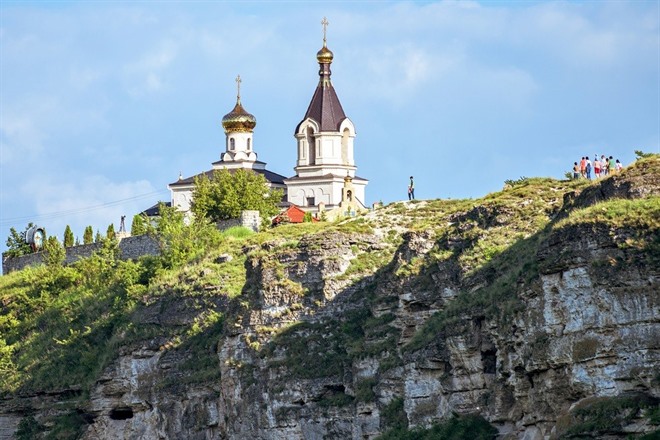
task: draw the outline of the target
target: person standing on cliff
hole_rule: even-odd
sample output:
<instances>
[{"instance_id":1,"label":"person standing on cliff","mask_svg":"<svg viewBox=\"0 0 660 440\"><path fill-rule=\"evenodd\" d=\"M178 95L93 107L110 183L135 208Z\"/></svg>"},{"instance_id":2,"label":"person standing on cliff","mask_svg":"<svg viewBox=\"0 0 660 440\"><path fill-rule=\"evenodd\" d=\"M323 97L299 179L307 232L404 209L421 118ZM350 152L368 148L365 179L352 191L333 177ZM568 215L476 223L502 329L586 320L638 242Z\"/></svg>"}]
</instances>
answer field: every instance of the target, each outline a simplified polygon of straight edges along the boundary
<instances>
[{"instance_id":1,"label":"person standing on cliff","mask_svg":"<svg viewBox=\"0 0 660 440\"><path fill-rule=\"evenodd\" d=\"M410 176L410 181L408 189L408 194L409 200L413 200L415 199L414 190L414 183L413 176Z\"/></svg>"}]
</instances>

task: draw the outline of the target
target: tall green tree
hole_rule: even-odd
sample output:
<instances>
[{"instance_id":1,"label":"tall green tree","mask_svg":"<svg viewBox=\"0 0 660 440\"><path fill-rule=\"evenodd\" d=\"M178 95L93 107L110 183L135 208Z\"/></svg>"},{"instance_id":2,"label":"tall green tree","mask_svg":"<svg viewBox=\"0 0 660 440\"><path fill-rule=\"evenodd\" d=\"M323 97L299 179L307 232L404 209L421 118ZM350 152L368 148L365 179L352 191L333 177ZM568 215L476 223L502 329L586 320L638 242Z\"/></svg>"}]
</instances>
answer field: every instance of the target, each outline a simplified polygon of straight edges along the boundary
<instances>
[{"instance_id":1,"label":"tall green tree","mask_svg":"<svg viewBox=\"0 0 660 440\"><path fill-rule=\"evenodd\" d=\"M101 235L99 230L97 229L94 239L94 242L97 243L101 242L103 239L103 237Z\"/></svg>"},{"instance_id":2,"label":"tall green tree","mask_svg":"<svg viewBox=\"0 0 660 440\"><path fill-rule=\"evenodd\" d=\"M74 235L69 225L66 225L64 233L63 242L64 247L70 247L74 245Z\"/></svg>"},{"instance_id":3,"label":"tall green tree","mask_svg":"<svg viewBox=\"0 0 660 440\"><path fill-rule=\"evenodd\" d=\"M116 235L113 222L108 227L106 233L106 238L113 240L116 238Z\"/></svg>"},{"instance_id":4,"label":"tall green tree","mask_svg":"<svg viewBox=\"0 0 660 440\"><path fill-rule=\"evenodd\" d=\"M27 243L25 234L34 224L30 222L22 233L19 233L14 227L10 228L10 234L6 241L6 245L8 250L4 253L8 256L13 257L30 254L32 251L31 246Z\"/></svg>"},{"instance_id":5,"label":"tall green tree","mask_svg":"<svg viewBox=\"0 0 660 440\"><path fill-rule=\"evenodd\" d=\"M52 267L61 266L64 264L66 257L66 253L65 249L59 241L56 236L51 236L44 242L44 251L46 251L46 255L45 257L47 265Z\"/></svg>"},{"instance_id":6,"label":"tall green tree","mask_svg":"<svg viewBox=\"0 0 660 440\"><path fill-rule=\"evenodd\" d=\"M93 229L91 225L89 225L85 228L83 238L83 244L90 244L94 242L94 236Z\"/></svg>"},{"instance_id":7,"label":"tall green tree","mask_svg":"<svg viewBox=\"0 0 660 440\"><path fill-rule=\"evenodd\" d=\"M132 220L131 229L131 235L133 236L142 235L147 233L147 220L144 215L140 214L135 214Z\"/></svg>"},{"instance_id":8,"label":"tall green tree","mask_svg":"<svg viewBox=\"0 0 660 440\"><path fill-rule=\"evenodd\" d=\"M283 191L278 189L271 189L263 175L247 170L239 169L232 173L227 170L215 170L210 179L204 175L195 179L195 187L191 209L196 218L206 218L215 221L238 218L243 210L258 210L263 218L275 215L279 210L277 205L282 199Z\"/></svg>"}]
</instances>

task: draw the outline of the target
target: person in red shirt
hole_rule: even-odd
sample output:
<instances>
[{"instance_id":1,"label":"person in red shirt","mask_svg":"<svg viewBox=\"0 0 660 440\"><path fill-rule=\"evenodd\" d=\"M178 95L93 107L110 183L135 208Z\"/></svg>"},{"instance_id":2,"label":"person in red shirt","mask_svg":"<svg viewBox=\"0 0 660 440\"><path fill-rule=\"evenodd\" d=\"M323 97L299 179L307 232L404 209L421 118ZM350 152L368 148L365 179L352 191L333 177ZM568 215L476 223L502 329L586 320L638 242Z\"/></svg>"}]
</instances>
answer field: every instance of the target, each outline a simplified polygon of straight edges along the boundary
<instances>
[{"instance_id":1,"label":"person in red shirt","mask_svg":"<svg viewBox=\"0 0 660 440\"><path fill-rule=\"evenodd\" d=\"M582 177L585 177L586 173L586 161L585 157L581 157L580 166L580 173Z\"/></svg>"}]
</instances>

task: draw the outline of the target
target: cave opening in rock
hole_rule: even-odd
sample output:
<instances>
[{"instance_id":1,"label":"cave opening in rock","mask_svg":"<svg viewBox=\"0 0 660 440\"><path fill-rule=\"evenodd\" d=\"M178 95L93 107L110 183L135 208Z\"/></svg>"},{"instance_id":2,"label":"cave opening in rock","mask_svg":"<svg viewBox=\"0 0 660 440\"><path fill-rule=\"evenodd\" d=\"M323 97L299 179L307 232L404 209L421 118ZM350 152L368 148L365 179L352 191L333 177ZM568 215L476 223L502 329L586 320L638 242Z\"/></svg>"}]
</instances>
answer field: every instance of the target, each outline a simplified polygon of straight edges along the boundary
<instances>
[{"instance_id":1,"label":"cave opening in rock","mask_svg":"<svg viewBox=\"0 0 660 440\"><path fill-rule=\"evenodd\" d=\"M482 351L481 355L482 359L483 370L484 374L496 374L497 352L494 348L490 350Z\"/></svg>"},{"instance_id":2,"label":"cave opening in rock","mask_svg":"<svg viewBox=\"0 0 660 440\"><path fill-rule=\"evenodd\" d=\"M127 407L118 407L120 408L115 408L111 410L110 414L110 418L113 420L122 420L131 419L133 416L133 411L131 408Z\"/></svg>"}]
</instances>

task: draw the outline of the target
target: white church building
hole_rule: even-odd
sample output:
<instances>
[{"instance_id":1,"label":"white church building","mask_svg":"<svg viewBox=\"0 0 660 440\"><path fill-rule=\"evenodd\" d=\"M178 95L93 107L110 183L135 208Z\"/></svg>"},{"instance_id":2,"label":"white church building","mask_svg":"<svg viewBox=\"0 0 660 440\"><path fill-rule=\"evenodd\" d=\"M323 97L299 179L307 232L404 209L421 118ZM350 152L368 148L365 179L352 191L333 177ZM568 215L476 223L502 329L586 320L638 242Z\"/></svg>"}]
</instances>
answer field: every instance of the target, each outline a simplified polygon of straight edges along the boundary
<instances>
[{"instance_id":1,"label":"white church building","mask_svg":"<svg viewBox=\"0 0 660 440\"><path fill-rule=\"evenodd\" d=\"M257 160L257 154L254 150L253 133L256 123L256 118L242 107L240 96L240 88L241 80L239 75L236 79L237 87L237 98L236 103L232 111L223 117L222 123L225 133L225 150L221 155L220 160L212 163L212 169L200 174L186 178L180 175L178 180L167 185L171 192L171 205L186 213L190 211L193 191L195 187L195 179L205 175L210 179L215 171L225 169L232 172L238 169L246 169L263 175L271 188L282 189L286 192L286 187L284 181L285 177L281 175L266 169L266 163Z\"/></svg>"},{"instance_id":2,"label":"white church building","mask_svg":"<svg viewBox=\"0 0 660 440\"><path fill-rule=\"evenodd\" d=\"M223 117L222 123L225 133L225 147L219 161L212 163L212 170L186 178L180 175L178 180L167 185L171 192L171 205L185 212L189 212L196 178L204 174L210 178L215 170L226 169L230 171L243 168L263 175L271 188L282 188L285 194L282 207L295 205L306 211L316 213L323 211L349 215L365 208L365 187L369 181L355 175L357 169L354 158L354 141L356 133L353 123L345 114L330 79L333 54L326 46L326 27L328 23L324 18L322 23L324 28L323 47L316 53L319 66L319 81L308 108L294 135L297 143L297 159L294 176L287 178L266 169L266 163L258 161L253 141L253 133L257 119L242 107L240 95L240 77L237 77L237 101L232 111Z\"/></svg>"}]
</instances>

